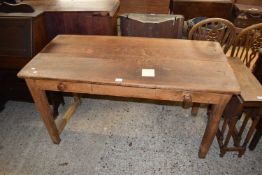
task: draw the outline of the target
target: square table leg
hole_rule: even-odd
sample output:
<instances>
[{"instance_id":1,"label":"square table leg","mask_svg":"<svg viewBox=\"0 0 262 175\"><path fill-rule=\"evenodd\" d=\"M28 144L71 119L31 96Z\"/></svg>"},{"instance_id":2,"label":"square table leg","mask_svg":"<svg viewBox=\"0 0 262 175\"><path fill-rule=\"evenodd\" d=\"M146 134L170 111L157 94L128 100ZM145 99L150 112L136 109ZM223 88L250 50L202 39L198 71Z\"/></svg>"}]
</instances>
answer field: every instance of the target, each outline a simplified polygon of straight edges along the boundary
<instances>
[{"instance_id":1,"label":"square table leg","mask_svg":"<svg viewBox=\"0 0 262 175\"><path fill-rule=\"evenodd\" d=\"M56 125L53 117L51 108L50 108L46 94L44 90L40 89L34 81L35 80L27 79L26 78L26 82L29 89L33 98L37 108L44 123L52 140L55 144L58 144L61 140L59 136L59 132Z\"/></svg>"},{"instance_id":2,"label":"square table leg","mask_svg":"<svg viewBox=\"0 0 262 175\"><path fill-rule=\"evenodd\" d=\"M206 154L207 154L217 132L220 120L222 116L224 110L232 95L223 95L219 101L219 103L218 104L214 104L212 108L212 112L208 120L208 122L205 131L204 136L203 136L199 151L199 158L205 158Z\"/></svg>"}]
</instances>

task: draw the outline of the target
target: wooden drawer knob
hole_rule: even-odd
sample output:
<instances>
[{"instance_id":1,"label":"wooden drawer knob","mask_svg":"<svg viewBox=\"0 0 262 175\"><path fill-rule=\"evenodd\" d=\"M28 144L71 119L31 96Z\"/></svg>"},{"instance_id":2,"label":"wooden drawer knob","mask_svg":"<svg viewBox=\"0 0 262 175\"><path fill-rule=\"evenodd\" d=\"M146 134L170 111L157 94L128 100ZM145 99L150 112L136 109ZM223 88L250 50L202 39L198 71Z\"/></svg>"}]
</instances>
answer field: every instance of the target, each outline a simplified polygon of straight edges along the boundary
<instances>
[{"instance_id":1,"label":"wooden drawer knob","mask_svg":"<svg viewBox=\"0 0 262 175\"><path fill-rule=\"evenodd\" d=\"M57 89L60 91L64 91L65 89L65 85L63 83L59 83L57 86Z\"/></svg>"},{"instance_id":2,"label":"wooden drawer knob","mask_svg":"<svg viewBox=\"0 0 262 175\"><path fill-rule=\"evenodd\" d=\"M188 108L192 106L192 98L190 93L185 93L183 96L183 108Z\"/></svg>"}]
</instances>

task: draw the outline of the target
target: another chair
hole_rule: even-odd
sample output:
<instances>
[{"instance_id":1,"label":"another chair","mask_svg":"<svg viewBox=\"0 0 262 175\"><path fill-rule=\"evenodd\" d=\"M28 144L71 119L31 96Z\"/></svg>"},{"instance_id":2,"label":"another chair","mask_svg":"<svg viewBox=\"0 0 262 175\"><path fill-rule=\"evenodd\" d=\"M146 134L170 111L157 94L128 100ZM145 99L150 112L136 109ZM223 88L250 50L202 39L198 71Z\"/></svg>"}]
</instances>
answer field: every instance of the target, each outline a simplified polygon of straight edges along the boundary
<instances>
[{"instance_id":1,"label":"another chair","mask_svg":"<svg viewBox=\"0 0 262 175\"><path fill-rule=\"evenodd\" d=\"M259 73L261 74L262 65L261 60L262 59L259 55L259 50L262 46L262 24L255 24L255 25L248 27L241 31L237 37L233 47L231 56L235 58L228 58L239 82L241 89L241 95L233 97L227 106L223 114L224 118L224 122L222 126L218 131L217 136L222 156L228 151L239 151L239 157L243 155L246 149L247 145L252 137L254 135L252 140L249 147L252 151L256 146L262 134L262 86L260 81ZM229 142L232 137L233 142L233 146L229 147ZM226 133L226 128L229 130Z\"/></svg>"},{"instance_id":2,"label":"another chair","mask_svg":"<svg viewBox=\"0 0 262 175\"><path fill-rule=\"evenodd\" d=\"M184 18L182 15L160 14L144 14L132 13L128 13L126 14L122 14L120 17L121 36L126 36L147 37L162 38L182 38L182 34Z\"/></svg>"},{"instance_id":3,"label":"another chair","mask_svg":"<svg viewBox=\"0 0 262 175\"><path fill-rule=\"evenodd\" d=\"M197 40L214 41L219 42L223 48L225 54L227 52L232 45L234 41L235 37L235 28L233 24L229 21L224 19L218 18L209 18L201 21L192 27L189 33L188 39L193 40ZM192 117L197 115L200 104L194 103L192 109L191 113Z\"/></svg>"},{"instance_id":4,"label":"another chair","mask_svg":"<svg viewBox=\"0 0 262 175\"><path fill-rule=\"evenodd\" d=\"M247 146L254 133L259 122L262 118L262 99L261 101L262 93L262 87L260 83L246 66L242 63L240 59L236 58L229 58L229 62L239 82L241 93L240 95L233 96L229 103L227 105L223 114L224 120L222 126L218 129L217 133L217 137L220 148L220 156L223 157L226 152L231 151L237 151L240 157L244 154ZM230 143L231 138L232 142Z\"/></svg>"},{"instance_id":5,"label":"another chair","mask_svg":"<svg viewBox=\"0 0 262 175\"><path fill-rule=\"evenodd\" d=\"M249 148L250 150L254 150L256 147L256 146L261 138L262 136L262 119L261 119L256 128L256 132L253 137L250 144L249 143ZM254 70L253 69L253 73L259 82L262 84L262 48L259 49L260 56L256 63L256 66Z\"/></svg>"},{"instance_id":6,"label":"another chair","mask_svg":"<svg viewBox=\"0 0 262 175\"><path fill-rule=\"evenodd\" d=\"M262 48L262 23L260 23L248 27L242 30L238 35L235 42L231 53L231 57L236 57L240 58L245 65L253 72L256 62L259 57L259 48Z\"/></svg>"},{"instance_id":7,"label":"another chair","mask_svg":"<svg viewBox=\"0 0 262 175\"><path fill-rule=\"evenodd\" d=\"M188 39L193 40L198 40L215 41L220 43L225 53L229 50L230 46L233 44L235 37L235 28L233 24L229 21L224 19L218 18L209 18L200 22L193 26L189 33Z\"/></svg>"}]
</instances>

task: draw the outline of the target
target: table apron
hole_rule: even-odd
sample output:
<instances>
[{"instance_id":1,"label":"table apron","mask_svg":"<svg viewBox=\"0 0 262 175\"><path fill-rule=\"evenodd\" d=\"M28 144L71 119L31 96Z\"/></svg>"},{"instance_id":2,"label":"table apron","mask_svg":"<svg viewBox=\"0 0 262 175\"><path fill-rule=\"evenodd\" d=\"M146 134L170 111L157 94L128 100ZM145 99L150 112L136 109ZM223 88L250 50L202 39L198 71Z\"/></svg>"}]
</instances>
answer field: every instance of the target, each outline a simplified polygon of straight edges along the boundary
<instances>
[{"instance_id":1,"label":"table apron","mask_svg":"<svg viewBox=\"0 0 262 175\"><path fill-rule=\"evenodd\" d=\"M62 81L54 80L32 79L37 88L44 90L57 91L77 93L93 94L98 95L104 95L124 97L141 98L156 100L178 101L180 102L184 101L185 95L189 95L194 103L216 104L220 104L220 99L225 95L231 95L229 94L195 91L186 90L166 89L139 87L135 87L116 85L92 84L93 83L78 82Z\"/></svg>"}]
</instances>

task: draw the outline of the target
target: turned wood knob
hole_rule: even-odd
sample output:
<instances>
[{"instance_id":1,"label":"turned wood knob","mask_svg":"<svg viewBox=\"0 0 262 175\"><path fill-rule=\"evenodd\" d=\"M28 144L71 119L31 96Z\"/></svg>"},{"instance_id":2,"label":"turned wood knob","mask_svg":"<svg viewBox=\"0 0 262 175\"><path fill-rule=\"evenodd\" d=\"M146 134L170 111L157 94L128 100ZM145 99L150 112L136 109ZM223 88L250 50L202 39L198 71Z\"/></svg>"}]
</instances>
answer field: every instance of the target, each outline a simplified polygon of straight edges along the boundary
<instances>
[{"instance_id":1,"label":"turned wood knob","mask_svg":"<svg viewBox=\"0 0 262 175\"><path fill-rule=\"evenodd\" d=\"M60 91L64 91L65 90L65 86L62 82L57 85L57 89Z\"/></svg>"},{"instance_id":2,"label":"turned wood knob","mask_svg":"<svg viewBox=\"0 0 262 175\"><path fill-rule=\"evenodd\" d=\"M183 108L188 108L192 106L192 98L190 93L185 93L183 96Z\"/></svg>"}]
</instances>

